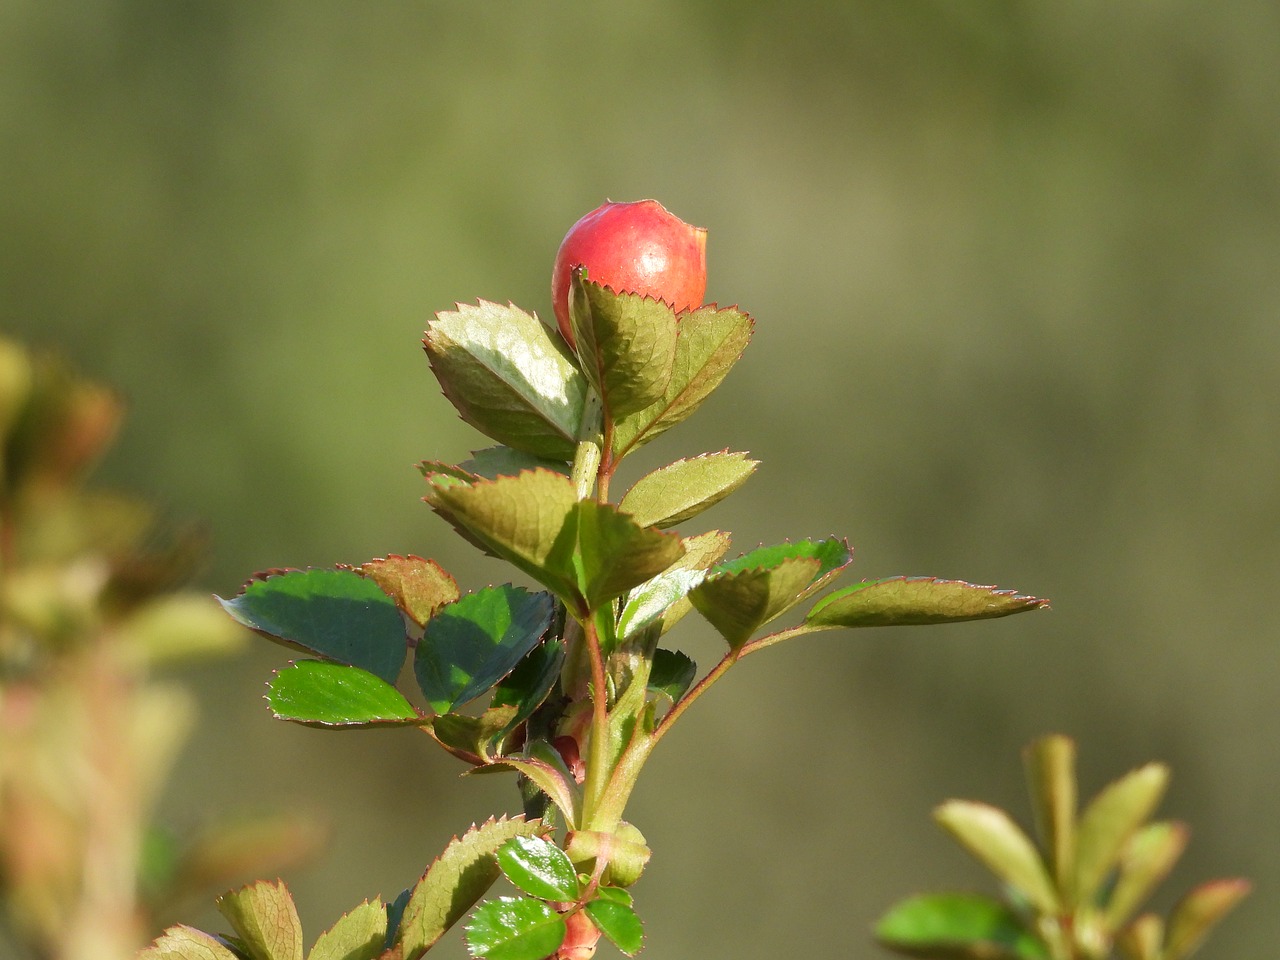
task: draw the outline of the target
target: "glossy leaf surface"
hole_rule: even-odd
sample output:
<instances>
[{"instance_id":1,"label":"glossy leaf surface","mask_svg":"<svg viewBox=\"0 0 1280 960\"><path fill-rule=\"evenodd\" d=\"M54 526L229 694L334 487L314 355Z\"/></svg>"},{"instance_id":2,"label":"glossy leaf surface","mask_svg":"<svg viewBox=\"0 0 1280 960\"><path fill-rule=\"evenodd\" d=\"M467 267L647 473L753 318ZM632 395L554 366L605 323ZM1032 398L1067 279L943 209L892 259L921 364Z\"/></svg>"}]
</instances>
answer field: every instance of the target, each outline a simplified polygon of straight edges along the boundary
<instances>
[{"instance_id":1,"label":"glossy leaf surface","mask_svg":"<svg viewBox=\"0 0 1280 960\"><path fill-rule=\"evenodd\" d=\"M496 960L543 960L558 949L566 934L565 922L555 910L540 900L505 897L486 902L476 909L466 929L468 946L473 956Z\"/></svg>"},{"instance_id":2,"label":"glossy leaf surface","mask_svg":"<svg viewBox=\"0 0 1280 960\"><path fill-rule=\"evenodd\" d=\"M757 629L789 610L848 562L850 554L842 540L830 539L821 541L804 541L761 548L712 569L705 580L689 593L689 599L699 611L721 634L732 649L739 649Z\"/></svg>"},{"instance_id":3,"label":"glossy leaf surface","mask_svg":"<svg viewBox=\"0 0 1280 960\"><path fill-rule=\"evenodd\" d=\"M601 399L606 416L615 420L650 406L662 398L670 381L677 340L677 321L673 309L662 301L630 293L619 293L583 277L581 268L575 268L570 277L569 307L577 353L586 378Z\"/></svg>"},{"instance_id":4,"label":"glossy leaf surface","mask_svg":"<svg viewBox=\"0 0 1280 960\"><path fill-rule=\"evenodd\" d=\"M897 904L876 924L875 938L886 947L913 957L966 960L1048 960L1049 955L1044 945L1022 925L1016 913L994 898L974 894L933 894L913 897Z\"/></svg>"},{"instance_id":5,"label":"glossy leaf surface","mask_svg":"<svg viewBox=\"0 0 1280 960\"><path fill-rule=\"evenodd\" d=\"M268 685L268 703L277 718L310 725L329 726L354 726L421 723L422 719L399 690L369 672L353 666L322 661L302 660L276 672Z\"/></svg>"},{"instance_id":6,"label":"glossy leaf surface","mask_svg":"<svg viewBox=\"0 0 1280 960\"><path fill-rule=\"evenodd\" d=\"M832 593L817 603L806 618L806 623L821 627L856 627L933 624L999 617L1047 606L1047 601L1005 590L958 581L923 577L895 577L881 580L865 581Z\"/></svg>"},{"instance_id":7,"label":"glossy leaf surface","mask_svg":"<svg viewBox=\"0 0 1280 960\"><path fill-rule=\"evenodd\" d=\"M251 581L237 597L219 602L235 620L267 637L328 660L354 665L394 684L407 653L405 626L397 603L373 581L349 569L312 569L290 571Z\"/></svg>"},{"instance_id":8,"label":"glossy leaf surface","mask_svg":"<svg viewBox=\"0 0 1280 960\"><path fill-rule=\"evenodd\" d=\"M304 947L301 926L292 897L283 883L260 881L235 891L230 892L217 899L217 908L232 926L254 960L303 960Z\"/></svg>"},{"instance_id":9,"label":"glossy leaf surface","mask_svg":"<svg viewBox=\"0 0 1280 960\"><path fill-rule=\"evenodd\" d=\"M553 843L538 837L516 837L506 842L497 853L499 867L511 883L526 894L544 900L562 902L574 901L579 897L581 890L575 869L565 852Z\"/></svg>"},{"instance_id":10,"label":"glossy leaf surface","mask_svg":"<svg viewBox=\"0 0 1280 960\"><path fill-rule=\"evenodd\" d=\"M1056 913L1059 908L1057 893L1035 846L1017 824L1001 809L982 803L954 800L943 804L934 811L935 819L971 853L1004 881L1020 892L1039 910L1046 913Z\"/></svg>"},{"instance_id":11,"label":"glossy leaf surface","mask_svg":"<svg viewBox=\"0 0 1280 960\"><path fill-rule=\"evenodd\" d=\"M650 441L691 415L720 383L740 357L750 339L753 323L749 315L735 308L721 309L710 305L679 315L678 332L670 378L661 398L645 408L618 420L614 435L615 458L620 459L637 447Z\"/></svg>"},{"instance_id":12,"label":"glossy leaf surface","mask_svg":"<svg viewBox=\"0 0 1280 960\"><path fill-rule=\"evenodd\" d=\"M646 475L636 482L619 503L619 510L629 514L640 525L664 528L676 525L699 514L722 500L746 482L758 465L758 461L750 459L744 454L725 451L676 461Z\"/></svg>"},{"instance_id":13,"label":"glossy leaf surface","mask_svg":"<svg viewBox=\"0 0 1280 960\"><path fill-rule=\"evenodd\" d=\"M625 955L634 956L644 947L644 933L643 924L630 906L615 899L602 897L589 902L584 909L596 927Z\"/></svg>"},{"instance_id":14,"label":"glossy leaf surface","mask_svg":"<svg viewBox=\"0 0 1280 960\"><path fill-rule=\"evenodd\" d=\"M654 577L631 590L627 596L618 620L618 635L624 638L633 636L652 624L661 622L661 632L665 633L691 609L688 593L705 579L706 573L726 552L730 543L729 535L720 531L711 531L697 536L685 538L682 542L685 552L677 561Z\"/></svg>"},{"instance_id":15,"label":"glossy leaf surface","mask_svg":"<svg viewBox=\"0 0 1280 960\"><path fill-rule=\"evenodd\" d=\"M562 341L535 317L513 306L481 301L476 305L458 305L457 310L438 313L428 324L423 341L434 373L444 392L465 421L501 444L551 459L568 460L573 457L586 394L587 385Z\"/></svg>"},{"instance_id":16,"label":"glossy leaf surface","mask_svg":"<svg viewBox=\"0 0 1280 960\"><path fill-rule=\"evenodd\" d=\"M432 709L441 714L453 712L457 707L485 693L504 677L538 644L550 624L554 603L546 592L533 593L510 584L477 591L442 609L428 622L416 649L414 664L415 676Z\"/></svg>"},{"instance_id":17,"label":"glossy leaf surface","mask_svg":"<svg viewBox=\"0 0 1280 960\"><path fill-rule=\"evenodd\" d=\"M454 838L414 887L403 913L398 934L405 960L418 957L438 941L484 894L500 874L495 857L497 850L511 837L541 835L546 829L541 822L503 818L469 829L461 838Z\"/></svg>"}]
</instances>

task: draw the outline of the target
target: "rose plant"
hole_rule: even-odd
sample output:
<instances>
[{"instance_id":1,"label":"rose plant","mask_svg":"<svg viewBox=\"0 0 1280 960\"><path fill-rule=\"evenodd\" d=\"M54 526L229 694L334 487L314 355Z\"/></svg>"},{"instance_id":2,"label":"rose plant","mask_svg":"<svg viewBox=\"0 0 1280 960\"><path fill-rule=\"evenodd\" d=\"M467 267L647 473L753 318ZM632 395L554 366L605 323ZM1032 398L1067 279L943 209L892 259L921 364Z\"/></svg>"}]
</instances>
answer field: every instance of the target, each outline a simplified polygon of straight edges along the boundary
<instances>
[{"instance_id":1,"label":"rose plant","mask_svg":"<svg viewBox=\"0 0 1280 960\"><path fill-rule=\"evenodd\" d=\"M630 891L651 856L644 835L624 818L628 800L648 757L683 715L740 660L790 639L834 628L941 623L1003 616L1044 607L1045 601L1008 590L928 577L888 577L831 589L852 560L849 545L837 536L753 548L729 560L730 534L716 529L685 533L685 525L745 484L758 464L745 453L722 450L676 460L644 475L614 500L612 480L622 460L691 416L728 374L750 341L754 320L740 308L705 304L705 231L682 223L654 201L607 203L575 223L559 250L552 276L554 326L515 306L481 301L438 313L428 322L423 342L433 374L463 420L495 442L461 463L423 461L424 501L461 536L538 584L536 591L508 583L464 592L437 563L419 556L387 556L349 567L261 572L222 605L238 622L305 655L271 677L267 699L276 718L321 728L415 726L476 773L514 773L524 814L487 820L455 837L416 883L386 905L379 899L361 904L316 941L308 960L415 960L464 917L469 952L493 960L587 960L603 935L628 956L641 950L643 934ZM186 927L173 927L143 955L147 958L302 960L302 932L285 886L261 883L227 894L218 904L235 933L218 938ZM724 638L720 660L703 671L673 643L676 626L694 610ZM480 902L499 875L510 881L515 893ZM397 686L403 672L414 680L407 694Z\"/></svg>"}]
</instances>

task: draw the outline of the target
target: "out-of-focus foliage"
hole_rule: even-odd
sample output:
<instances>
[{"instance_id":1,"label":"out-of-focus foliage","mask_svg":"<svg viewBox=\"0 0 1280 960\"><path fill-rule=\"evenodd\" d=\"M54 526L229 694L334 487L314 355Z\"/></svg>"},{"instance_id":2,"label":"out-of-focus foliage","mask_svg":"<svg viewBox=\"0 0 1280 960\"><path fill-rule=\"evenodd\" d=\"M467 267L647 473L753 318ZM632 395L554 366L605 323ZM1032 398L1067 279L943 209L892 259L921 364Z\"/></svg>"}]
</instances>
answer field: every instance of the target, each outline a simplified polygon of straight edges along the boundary
<instances>
[{"instance_id":1,"label":"out-of-focus foliage","mask_svg":"<svg viewBox=\"0 0 1280 960\"><path fill-rule=\"evenodd\" d=\"M84 486L85 476L114 438L123 408L115 392L78 376L53 355L35 354L0 336L0 924L19 956L57 960L125 960L154 933L158 920L184 898L253 870L277 866L314 842L298 818L268 825L273 833L257 837L252 852L244 850L242 827L223 827L194 842L183 842L149 825L156 797L194 720L194 702L183 686L153 678L155 666L231 651L244 636L207 598L176 591L201 555L200 539L187 533L164 534L147 503Z\"/></svg>"},{"instance_id":2,"label":"out-of-focus foliage","mask_svg":"<svg viewBox=\"0 0 1280 960\"><path fill-rule=\"evenodd\" d=\"M0 29L0 328L55 344L125 390L134 412L103 475L209 520L217 535L210 587L228 596L246 569L316 565L392 551L434 556L470 587L498 578L498 566L471 557L424 505L413 462L464 458L471 434L437 393L417 344L429 312L480 297L546 312L554 246L577 215L604 200L656 196L709 231L709 298L748 303L757 322L754 347L695 424L654 442L651 465L726 444L767 464L715 517L746 546L794 535L849 534L857 571L926 570L1012 584L1054 599L1054 613L979 634L962 625L887 644L832 634L765 666L744 666L709 710L670 741L631 808L658 856L641 884L650 935L674 954L732 957L793 951L848 952L814 917L857 910L869 926L886 903L920 887L966 884L967 864L940 851L922 817L940 795L979 795L1012 806L1022 792L1003 758L1046 728L1070 731L1105 771L1159 756L1179 772L1164 809L1199 826L1187 875L1247 874L1257 890L1207 948L1218 956L1256 955L1277 941L1274 797L1280 788L1276 614L1253 593L1278 575L1280 330L1275 323L1280 247L1280 14L1261 0L1148 4L1017 2L614 3L428 3L359 9L287 0L239 5L17 0ZM306 916L332 917L369 892L402 888L459 822L507 798L433 787L443 772L408 733L372 751L361 733L324 741L270 722L259 693L266 655L217 671L185 781L164 804L170 816L276 795L334 808L340 841L330 868L292 886ZM782 671L794 681L794 721L743 732L736 723ZM793 749L819 715L844 738L842 752L810 767ZM368 805L367 784L420 760L371 820L342 812ZM699 780L675 822L658 816L662 777ZM795 857L793 825L838 811L850 828L810 839ZM726 819L757 840L754 850L716 845ZM834 425L820 437L792 426L818 410ZM830 873L845 879L815 890L810 878Z\"/></svg>"}]
</instances>

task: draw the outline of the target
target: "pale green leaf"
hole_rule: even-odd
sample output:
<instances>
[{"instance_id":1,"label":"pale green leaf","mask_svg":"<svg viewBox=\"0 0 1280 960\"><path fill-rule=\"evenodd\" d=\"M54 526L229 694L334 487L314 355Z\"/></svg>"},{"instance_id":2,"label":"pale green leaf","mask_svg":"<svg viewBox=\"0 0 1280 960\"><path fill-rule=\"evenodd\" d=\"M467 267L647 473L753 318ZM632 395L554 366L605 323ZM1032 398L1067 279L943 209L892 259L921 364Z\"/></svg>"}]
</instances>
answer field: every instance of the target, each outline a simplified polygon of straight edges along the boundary
<instances>
[{"instance_id":1,"label":"pale green leaf","mask_svg":"<svg viewBox=\"0 0 1280 960\"><path fill-rule=\"evenodd\" d=\"M1167 765L1151 763L1128 774L1104 788L1091 802L1082 814L1077 832L1075 902L1088 903L1115 866L1124 846L1131 836L1152 813L1163 795L1168 783L1169 773Z\"/></svg>"},{"instance_id":2,"label":"pale green leaf","mask_svg":"<svg viewBox=\"0 0 1280 960\"><path fill-rule=\"evenodd\" d=\"M862 582L829 594L816 604L806 618L806 623L816 627L856 627L933 624L999 617L1047 606L1047 601L992 587L926 577L895 577Z\"/></svg>"},{"instance_id":3,"label":"pale green leaf","mask_svg":"<svg viewBox=\"0 0 1280 960\"><path fill-rule=\"evenodd\" d=\"M1034 845L1019 826L1002 810L990 805L974 802L954 800L940 805L934 812L935 819L973 855L1004 881L1021 893L1039 910L1046 913L1056 913L1060 906L1059 899L1050 877Z\"/></svg>"},{"instance_id":4,"label":"pale green leaf","mask_svg":"<svg viewBox=\"0 0 1280 960\"><path fill-rule=\"evenodd\" d=\"M676 461L644 476L625 494L618 507L642 526L670 527L692 518L722 500L745 483L758 465L758 461L749 459L745 454L725 451Z\"/></svg>"},{"instance_id":5,"label":"pale green leaf","mask_svg":"<svg viewBox=\"0 0 1280 960\"><path fill-rule=\"evenodd\" d=\"M1036 825L1057 889L1068 892L1071 888L1074 864L1077 793L1075 770L1076 749L1074 740L1060 735L1050 735L1033 742L1024 753L1024 762L1033 805Z\"/></svg>"},{"instance_id":6,"label":"pale green leaf","mask_svg":"<svg viewBox=\"0 0 1280 960\"><path fill-rule=\"evenodd\" d=\"M232 926L254 960L303 960L304 951L302 930L293 900L283 882L259 882L225 894L215 902L219 910Z\"/></svg>"},{"instance_id":7,"label":"pale green leaf","mask_svg":"<svg viewBox=\"0 0 1280 960\"><path fill-rule=\"evenodd\" d=\"M1242 879L1222 879L1201 884L1185 895L1173 909L1168 924L1162 960L1185 960L1199 947L1212 929L1251 891L1251 883Z\"/></svg>"},{"instance_id":8,"label":"pale green leaf","mask_svg":"<svg viewBox=\"0 0 1280 960\"><path fill-rule=\"evenodd\" d=\"M382 955L387 929L387 911L380 898L370 902L366 901L344 915L327 931L319 937L308 955L308 960L376 960Z\"/></svg>"},{"instance_id":9,"label":"pale green leaf","mask_svg":"<svg viewBox=\"0 0 1280 960\"><path fill-rule=\"evenodd\" d=\"M177 925L167 929L162 936L138 954L137 960L239 960L236 954L214 937L199 930L183 925Z\"/></svg>"}]
</instances>

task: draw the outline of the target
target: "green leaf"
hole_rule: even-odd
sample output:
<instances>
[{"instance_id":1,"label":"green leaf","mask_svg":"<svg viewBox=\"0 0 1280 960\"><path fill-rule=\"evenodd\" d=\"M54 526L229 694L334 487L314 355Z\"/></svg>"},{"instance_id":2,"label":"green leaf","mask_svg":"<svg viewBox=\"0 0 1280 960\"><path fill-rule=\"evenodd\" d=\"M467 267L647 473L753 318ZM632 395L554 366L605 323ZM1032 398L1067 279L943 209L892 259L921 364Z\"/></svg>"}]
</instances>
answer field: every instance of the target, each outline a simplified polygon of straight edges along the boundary
<instances>
[{"instance_id":1,"label":"green leaf","mask_svg":"<svg viewBox=\"0 0 1280 960\"><path fill-rule=\"evenodd\" d=\"M514 476L525 470L542 468L569 475L567 462L538 456L506 446L495 446L472 452L472 457L457 465L458 469L478 478L495 479L500 476Z\"/></svg>"},{"instance_id":2,"label":"green leaf","mask_svg":"<svg viewBox=\"0 0 1280 960\"><path fill-rule=\"evenodd\" d=\"M1102 790L1091 802L1082 814L1077 832L1075 890L1075 902L1081 904L1090 903L1118 860L1122 850L1132 834L1147 820L1159 802L1168 784L1169 771L1166 765L1150 763L1125 775Z\"/></svg>"},{"instance_id":3,"label":"green leaf","mask_svg":"<svg viewBox=\"0 0 1280 960\"><path fill-rule=\"evenodd\" d=\"M1164 935L1164 922L1157 914L1147 913L1137 918L1117 935L1114 941L1115 946L1126 960L1161 960Z\"/></svg>"},{"instance_id":4,"label":"green leaf","mask_svg":"<svg viewBox=\"0 0 1280 960\"><path fill-rule=\"evenodd\" d=\"M661 633L665 633L693 607L686 595L705 579L707 570L717 562L728 549L730 542L729 535L719 531L710 531L704 534L683 539L684 555L664 571L630 591L619 617L617 630L620 637L625 639L637 635L650 625L661 621Z\"/></svg>"},{"instance_id":5,"label":"green leaf","mask_svg":"<svg viewBox=\"0 0 1280 960\"><path fill-rule=\"evenodd\" d=\"M374 559L360 566L358 572L373 581L396 602L401 611L421 628L440 607L458 600L459 592L454 578L433 561L412 555L406 556L392 555L386 558Z\"/></svg>"},{"instance_id":6,"label":"green leaf","mask_svg":"<svg viewBox=\"0 0 1280 960\"><path fill-rule=\"evenodd\" d=\"M542 901L524 898L509 898L503 897L482 904L474 913L466 929L468 946L472 955L490 960L543 960L556 952L566 935L565 922L557 912Z\"/></svg>"},{"instance_id":7,"label":"green leaf","mask_svg":"<svg viewBox=\"0 0 1280 960\"><path fill-rule=\"evenodd\" d=\"M934 812L935 820L949 832L972 854L1004 881L1024 895L1042 913L1056 913L1060 907L1057 893L1036 848L1019 826L1001 809L982 803L954 800L941 804Z\"/></svg>"},{"instance_id":8,"label":"green leaf","mask_svg":"<svg viewBox=\"0 0 1280 960\"><path fill-rule=\"evenodd\" d=\"M500 874L494 855L503 843L515 836L532 836L544 834L545 828L541 822L502 818L497 820L491 819L479 827L474 826L460 838L454 838L414 887L401 919L398 936L405 960L413 960L430 948L480 899Z\"/></svg>"},{"instance_id":9,"label":"green leaf","mask_svg":"<svg viewBox=\"0 0 1280 960\"><path fill-rule=\"evenodd\" d=\"M415 676L432 709L441 714L451 713L459 706L485 693L510 672L541 639L550 624L554 609L552 598L544 592L534 593L509 584L479 590L441 609L427 624L416 649L414 664Z\"/></svg>"},{"instance_id":10,"label":"green leaf","mask_svg":"<svg viewBox=\"0 0 1280 960\"><path fill-rule=\"evenodd\" d=\"M1024 752L1024 761L1038 830L1057 889L1064 891L1070 890L1074 867L1075 829L1077 806L1077 791L1075 771L1075 742L1066 736L1050 735L1033 742Z\"/></svg>"},{"instance_id":11,"label":"green leaf","mask_svg":"<svg viewBox=\"0 0 1280 960\"><path fill-rule=\"evenodd\" d=\"M581 805L581 790L571 776L559 754L546 741L535 741L527 746L525 756L504 756L491 765L474 772L482 772L504 768L513 770L524 776L548 797L560 811L570 829L577 826Z\"/></svg>"},{"instance_id":12,"label":"green leaf","mask_svg":"<svg viewBox=\"0 0 1280 960\"><path fill-rule=\"evenodd\" d=\"M713 568L705 580L690 592L689 599L698 610L723 636L733 651L741 648L755 631L791 608L837 573L851 557L844 541L832 538L821 541L804 541L761 548Z\"/></svg>"},{"instance_id":13,"label":"green leaf","mask_svg":"<svg viewBox=\"0 0 1280 960\"><path fill-rule=\"evenodd\" d=\"M516 837L506 842L497 853L499 867L511 883L526 894L544 900L562 902L576 901L582 892L574 866L565 853L553 843L537 837Z\"/></svg>"},{"instance_id":14,"label":"green leaf","mask_svg":"<svg viewBox=\"0 0 1280 960\"><path fill-rule=\"evenodd\" d=\"M625 955L634 956L642 949L644 942L644 933L643 924L630 906L609 898L599 898L587 904L584 909L596 927Z\"/></svg>"},{"instance_id":15,"label":"green leaf","mask_svg":"<svg viewBox=\"0 0 1280 960\"><path fill-rule=\"evenodd\" d=\"M974 894L928 894L902 900L880 919L875 929L875 937L883 946L909 956L950 960L1048 960L1049 954L1043 943L1024 927L1016 913L996 899Z\"/></svg>"},{"instance_id":16,"label":"green leaf","mask_svg":"<svg viewBox=\"0 0 1280 960\"><path fill-rule=\"evenodd\" d=\"M722 500L741 486L753 473L759 462L748 458L745 454L724 451L677 461L648 474L636 482L619 503L619 510L629 514L641 526L670 527L692 518Z\"/></svg>"},{"instance_id":17,"label":"green leaf","mask_svg":"<svg viewBox=\"0 0 1280 960\"><path fill-rule=\"evenodd\" d=\"M492 706L479 717L450 713L438 716L431 721L430 730L439 743L452 753L469 762L491 763L490 751L495 740L511 728L517 711L515 706Z\"/></svg>"},{"instance_id":18,"label":"green leaf","mask_svg":"<svg viewBox=\"0 0 1280 960\"><path fill-rule=\"evenodd\" d=\"M428 324L423 342L434 372L444 392L466 422L502 444L539 456L566 461L574 456L588 386L560 338L533 316L513 306L480 301L477 305L459 305L456 311L439 312Z\"/></svg>"},{"instance_id":19,"label":"green leaf","mask_svg":"<svg viewBox=\"0 0 1280 960\"><path fill-rule=\"evenodd\" d=\"M386 937L387 911L379 898L371 902L364 902L346 914L317 940L308 955L308 960L377 960L382 954Z\"/></svg>"},{"instance_id":20,"label":"green leaf","mask_svg":"<svg viewBox=\"0 0 1280 960\"><path fill-rule=\"evenodd\" d=\"M551 630L494 689L491 707L510 706L517 708L510 724L512 728L530 717L535 710L544 702L559 676L564 659L565 648L563 639L557 636Z\"/></svg>"},{"instance_id":21,"label":"green leaf","mask_svg":"<svg viewBox=\"0 0 1280 960\"><path fill-rule=\"evenodd\" d=\"M1175 906L1170 916L1165 941L1163 960L1183 960L1190 955L1201 945L1208 934L1251 890L1249 882L1242 879L1223 879L1208 882L1193 889Z\"/></svg>"},{"instance_id":22,"label":"green leaf","mask_svg":"<svg viewBox=\"0 0 1280 960\"><path fill-rule=\"evenodd\" d=\"M624 416L644 409L661 400L670 381L677 343L677 319L672 307L661 301L631 293L619 293L584 278L582 268L576 268L570 273L569 306L577 352L585 377L600 397L606 417L615 421Z\"/></svg>"},{"instance_id":23,"label":"green leaf","mask_svg":"<svg viewBox=\"0 0 1280 960\"><path fill-rule=\"evenodd\" d=\"M249 582L236 598L218 601L235 620L273 640L328 660L357 666L392 684L396 681L407 652L406 626L394 600L373 581L349 569L308 569L283 572Z\"/></svg>"},{"instance_id":24,"label":"green leaf","mask_svg":"<svg viewBox=\"0 0 1280 960\"><path fill-rule=\"evenodd\" d=\"M183 925L176 925L168 929L148 947L138 954L137 960L240 960L237 955L216 938L197 929Z\"/></svg>"},{"instance_id":25,"label":"green leaf","mask_svg":"<svg viewBox=\"0 0 1280 960\"><path fill-rule=\"evenodd\" d=\"M432 506L491 550L552 590L580 617L667 568L682 555L683 548L677 535L639 526L611 505L589 500L579 501L571 479L546 470L533 470L509 477L466 483L433 484L427 498Z\"/></svg>"},{"instance_id":26,"label":"green leaf","mask_svg":"<svg viewBox=\"0 0 1280 960\"><path fill-rule=\"evenodd\" d=\"M661 649L655 650L648 682L649 689L660 693L674 702L679 700L689 688L696 675L696 663L683 652Z\"/></svg>"},{"instance_id":27,"label":"green leaf","mask_svg":"<svg viewBox=\"0 0 1280 960\"><path fill-rule=\"evenodd\" d=\"M927 577L895 577L862 582L830 594L816 604L805 619L808 624L818 627L855 627L933 624L999 617L1047 606L1048 601L993 587Z\"/></svg>"},{"instance_id":28,"label":"green leaf","mask_svg":"<svg viewBox=\"0 0 1280 960\"><path fill-rule=\"evenodd\" d=\"M749 315L734 308L719 309L712 304L678 316L678 331L670 378L661 398L643 409L617 420L614 433L614 457L620 459L690 416L723 379L740 357L750 339L754 322Z\"/></svg>"},{"instance_id":29,"label":"green leaf","mask_svg":"<svg viewBox=\"0 0 1280 960\"><path fill-rule=\"evenodd\" d=\"M215 902L219 910L232 926L254 960L303 960L303 941L301 927L293 900L283 882L259 882L225 894Z\"/></svg>"},{"instance_id":30,"label":"green leaf","mask_svg":"<svg viewBox=\"0 0 1280 960\"><path fill-rule=\"evenodd\" d=\"M1126 844L1120 855L1116 880L1104 909L1107 927L1113 930L1122 926L1168 874L1184 850L1189 839L1189 831L1185 824L1174 822L1149 823L1137 831Z\"/></svg>"},{"instance_id":31,"label":"green leaf","mask_svg":"<svg viewBox=\"0 0 1280 960\"><path fill-rule=\"evenodd\" d=\"M268 703L277 718L308 725L341 727L399 724L421 724L424 720L397 689L374 675L357 667L314 660L302 660L276 672L268 685Z\"/></svg>"}]
</instances>

